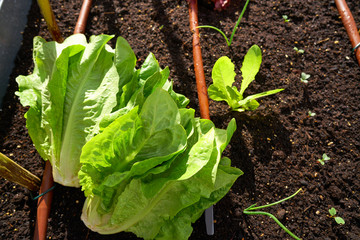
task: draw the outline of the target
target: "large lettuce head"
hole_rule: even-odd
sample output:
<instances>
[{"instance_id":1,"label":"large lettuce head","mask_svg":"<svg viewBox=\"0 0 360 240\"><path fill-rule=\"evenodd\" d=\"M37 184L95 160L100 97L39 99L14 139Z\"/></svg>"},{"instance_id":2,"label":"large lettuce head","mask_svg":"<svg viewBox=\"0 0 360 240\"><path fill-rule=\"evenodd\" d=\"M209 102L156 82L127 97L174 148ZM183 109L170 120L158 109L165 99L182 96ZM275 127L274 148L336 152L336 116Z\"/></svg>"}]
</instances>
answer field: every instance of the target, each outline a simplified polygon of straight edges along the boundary
<instances>
[{"instance_id":1,"label":"large lettuce head","mask_svg":"<svg viewBox=\"0 0 360 240\"><path fill-rule=\"evenodd\" d=\"M169 93L161 89L156 89L146 100L141 110L134 109L117 119L85 145L81 157L82 168L79 173L80 183L86 195L86 201L83 208L82 219L91 230L104 234L109 234L125 231L133 232L139 237L146 239L187 239L192 231L191 223L197 220L206 209L218 201L227 193L234 182L242 173L239 169L230 167L230 159L221 157L222 152L228 143L235 129L235 121L231 121L227 130L216 129L211 121L194 118L194 111L190 109L179 109Z\"/></svg>"},{"instance_id":2,"label":"large lettuce head","mask_svg":"<svg viewBox=\"0 0 360 240\"><path fill-rule=\"evenodd\" d=\"M19 85L18 95L22 104L30 107L26 114L28 131L37 150L43 159L51 162L54 180L62 185L79 187L78 174L80 167L80 156L82 147L87 142L115 119L124 114L136 106L140 106L155 88L161 87L167 90L176 101L179 106L185 106L189 101L183 96L172 91L172 83L167 80L169 73L168 68L161 69L153 54L146 59L141 69L135 70L136 60L134 53L127 41L119 36L114 50L107 43L113 36L104 35L92 36L88 42L83 34L76 34L66 39L63 43L47 42L40 37L35 37L33 57L35 66L32 74L28 76L20 76L16 79Z\"/></svg>"}]
</instances>

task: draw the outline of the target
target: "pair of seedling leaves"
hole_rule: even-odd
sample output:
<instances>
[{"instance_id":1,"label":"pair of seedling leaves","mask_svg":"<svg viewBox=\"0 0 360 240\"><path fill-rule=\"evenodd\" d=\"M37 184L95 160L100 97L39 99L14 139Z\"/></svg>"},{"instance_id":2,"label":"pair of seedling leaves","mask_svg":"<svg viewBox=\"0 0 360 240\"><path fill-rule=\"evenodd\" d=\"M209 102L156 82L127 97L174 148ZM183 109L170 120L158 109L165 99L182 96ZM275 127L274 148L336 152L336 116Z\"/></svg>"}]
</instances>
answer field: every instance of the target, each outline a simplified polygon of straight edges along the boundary
<instances>
[{"instance_id":1,"label":"pair of seedling leaves","mask_svg":"<svg viewBox=\"0 0 360 240\"><path fill-rule=\"evenodd\" d=\"M334 220L335 220L337 224L341 225L345 224L345 222L343 218L336 216L337 212L335 208L333 206L330 210L329 208L329 213L332 218L334 218Z\"/></svg>"},{"instance_id":2,"label":"pair of seedling leaves","mask_svg":"<svg viewBox=\"0 0 360 240\"><path fill-rule=\"evenodd\" d=\"M256 99L277 93L285 89L277 89L264 92L248 96L245 99L243 95L246 89L253 80L258 72L262 61L261 49L257 45L253 45L248 51L244 59L241 69L242 79L240 91L234 86L232 86L235 81L236 74L234 70L234 65L228 57L224 56L218 59L213 68L212 74L213 84L209 86L208 93L210 98L216 101L226 101L232 110L235 111L242 112L248 110L254 110L259 107L259 103Z\"/></svg>"}]
</instances>

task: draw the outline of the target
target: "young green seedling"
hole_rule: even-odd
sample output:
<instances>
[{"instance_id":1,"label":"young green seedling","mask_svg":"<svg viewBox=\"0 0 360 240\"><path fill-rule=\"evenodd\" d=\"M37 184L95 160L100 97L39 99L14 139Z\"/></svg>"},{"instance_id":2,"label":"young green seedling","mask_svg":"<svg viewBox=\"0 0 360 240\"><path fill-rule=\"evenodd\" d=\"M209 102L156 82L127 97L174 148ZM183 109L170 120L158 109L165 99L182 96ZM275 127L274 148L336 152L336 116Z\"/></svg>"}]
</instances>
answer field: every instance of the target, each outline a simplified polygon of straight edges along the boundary
<instances>
[{"instance_id":1,"label":"young green seedling","mask_svg":"<svg viewBox=\"0 0 360 240\"><path fill-rule=\"evenodd\" d=\"M235 80L235 76L234 65L228 57L224 56L218 59L213 67L212 74L213 84L209 86L208 93L210 98L216 101L226 101L231 108L231 110L241 112L248 110L254 110L259 107L259 103L255 99L274 94L285 89L277 89L264 92L248 96L245 99L243 96L244 92L251 82L253 81L260 68L262 59L261 50L257 45L253 45L246 54L241 69L242 75L242 79L240 91L234 86L232 86Z\"/></svg>"},{"instance_id":2,"label":"young green seedling","mask_svg":"<svg viewBox=\"0 0 360 240\"><path fill-rule=\"evenodd\" d=\"M323 154L321 159L318 159L318 162L322 165L324 165L326 161L330 160L330 156L329 158L325 152L324 154Z\"/></svg>"},{"instance_id":3,"label":"young green seedling","mask_svg":"<svg viewBox=\"0 0 360 240\"><path fill-rule=\"evenodd\" d=\"M268 216L274 220L282 229L292 237L295 239L299 240L301 239L294 234L288 229L273 215L267 212L259 211L253 211L255 210L264 208L268 207L273 206L280 203L290 199L299 193L302 189L300 188L299 190L292 195L288 197L273 203L261 206L256 207L255 208L256 204L254 204L247 208L243 211L244 214L253 215L264 215Z\"/></svg>"},{"instance_id":4,"label":"young green seedling","mask_svg":"<svg viewBox=\"0 0 360 240\"><path fill-rule=\"evenodd\" d=\"M312 76L309 74L307 74L303 72L302 71L300 79L303 83L307 84L308 83L308 79Z\"/></svg>"},{"instance_id":5,"label":"young green seedling","mask_svg":"<svg viewBox=\"0 0 360 240\"><path fill-rule=\"evenodd\" d=\"M287 15L282 15L282 17L285 23L290 21L290 20Z\"/></svg>"},{"instance_id":6,"label":"young green seedling","mask_svg":"<svg viewBox=\"0 0 360 240\"><path fill-rule=\"evenodd\" d=\"M230 47L234 36L242 18L249 2L251 1L249 0L247 0L239 17L237 21L235 26L234 26L230 39L228 39L223 31L222 32L219 28L209 25L205 25L199 26L196 28L210 28L217 31L223 36L226 41L227 45Z\"/></svg>"},{"instance_id":7,"label":"young green seedling","mask_svg":"<svg viewBox=\"0 0 360 240\"><path fill-rule=\"evenodd\" d=\"M329 214L331 215L330 217L335 219L336 223L340 225L346 224L345 223L345 222L343 218L336 216L337 211L336 210L333 206L330 210L329 208Z\"/></svg>"},{"instance_id":8,"label":"young green seedling","mask_svg":"<svg viewBox=\"0 0 360 240\"><path fill-rule=\"evenodd\" d=\"M308 111L308 115L309 117L313 117L316 116L316 113L312 112L313 111Z\"/></svg>"},{"instance_id":9,"label":"young green seedling","mask_svg":"<svg viewBox=\"0 0 360 240\"><path fill-rule=\"evenodd\" d=\"M304 50L303 49L299 49L296 47L292 48L297 52L295 53L302 54L304 53Z\"/></svg>"}]
</instances>

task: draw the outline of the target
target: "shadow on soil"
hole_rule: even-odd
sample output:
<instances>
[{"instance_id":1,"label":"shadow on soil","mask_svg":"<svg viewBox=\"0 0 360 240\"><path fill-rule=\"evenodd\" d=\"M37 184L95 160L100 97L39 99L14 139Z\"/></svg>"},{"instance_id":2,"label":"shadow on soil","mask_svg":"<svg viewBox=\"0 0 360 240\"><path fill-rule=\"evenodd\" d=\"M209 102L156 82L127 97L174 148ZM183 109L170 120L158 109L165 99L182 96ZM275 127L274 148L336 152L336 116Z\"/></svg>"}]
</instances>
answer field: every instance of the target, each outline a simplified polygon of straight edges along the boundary
<instances>
[{"instance_id":1,"label":"shadow on soil","mask_svg":"<svg viewBox=\"0 0 360 240\"><path fill-rule=\"evenodd\" d=\"M161 1L153 1L153 5L155 10L156 10L153 19L156 22L161 26L165 26L162 30L164 38L164 43L165 43L170 54L171 59L174 73L178 76L180 81L184 84L194 78L190 75L190 71L194 71L192 66L191 70L187 70L186 66L187 66L186 62L184 58L182 48L189 48L187 52L191 52L191 46L192 38L186 39L182 39L176 34L178 26L173 24L171 20L164 10L166 9ZM188 97L197 95L195 89L189 88L183 88L184 92L181 93ZM190 99L190 104L195 105L195 99ZM183 23L188 25L190 23Z\"/></svg>"},{"instance_id":2,"label":"shadow on soil","mask_svg":"<svg viewBox=\"0 0 360 240\"><path fill-rule=\"evenodd\" d=\"M234 165L239 168L245 173L238 179L239 184L235 185L241 188L235 190L241 194L245 191L252 195L255 194L256 189L255 185L254 160L266 165L271 161L285 161L286 157L291 154L291 149L290 134L288 131L279 120L278 116L274 115L263 115L256 113L253 115L249 115L242 113L236 113L234 114L237 124L237 129L232 138L230 158L232 159Z\"/></svg>"}]
</instances>

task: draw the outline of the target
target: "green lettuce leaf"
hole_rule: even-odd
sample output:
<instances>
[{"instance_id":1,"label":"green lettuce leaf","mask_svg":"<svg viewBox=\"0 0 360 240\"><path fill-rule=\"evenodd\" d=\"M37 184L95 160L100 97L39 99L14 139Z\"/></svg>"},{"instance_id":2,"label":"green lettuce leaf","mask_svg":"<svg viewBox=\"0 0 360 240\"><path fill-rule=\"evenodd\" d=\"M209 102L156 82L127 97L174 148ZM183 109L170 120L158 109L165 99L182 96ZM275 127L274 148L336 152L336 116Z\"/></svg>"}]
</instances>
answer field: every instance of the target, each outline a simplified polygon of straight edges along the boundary
<instances>
[{"instance_id":1,"label":"green lettuce leaf","mask_svg":"<svg viewBox=\"0 0 360 240\"><path fill-rule=\"evenodd\" d=\"M226 101L230 107L234 108L238 105L237 101L242 99L236 88L231 87L235 81L234 77L235 79L236 74L234 70L234 65L228 57L224 56L217 60L213 68L212 73L213 84L208 87L208 93L210 98L216 101Z\"/></svg>"},{"instance_id":2,"label":"green lettuce leaf","mask_svg":"<svg viewBox=\"0 0 360 240\"><path fill-rule=\"evenodd\" d=\"M102 134L97 135L84 146L81 157L81 162L83 166L79 174L80 182L84 191L86 196L90 195L95 191L103 196L103 200L109 203L104 205L104 211L108 210L108 206L113 199L106 199L105 195L108 195L111 190L109 189L119 185L123 181L135 175L141 175L156 166L171 159L175 156L184 151L186 144L186 132L180 123L180 114L175 103L166 91L158 89L156 94L151 95L144 105L142 110L138 115L138 106L128 113L118 118L103 131ZM94 191L93 181L101 183ZM90 175L98 177L97 179L87 177ZM104 170L107 174L101 174Z\"/></svg>"},{"instance_id":3,"label":"green lettuce leaf","mask_svg":"<svg viewBox=\"0 0 360 240\"><path fill-rule=\"evenodd\" d=\"M262 60L262 55L261 50L257 45L253 45L248 51L244 58L244 60L241 69L243 79L241 83L240 94L242 96L244 92L250 83L254 80L255 80L255 77L259 71Z\"/></svg>"},{"instance_id":4,"label":"green lettuce leaf","mask_svg":"<svg viewBox=\"0 0 360 240\"><path fill-rule=\"evenodd\" d=\"M118 91L119 78L113 63L114 51L105 44L113 37L105 35L91 37L88 44L84 35L77 34L70 37L60 44L53 42L48 43L40 37L34 38L34 58L35 64L34 73L29 76L19 76L17 80L19 87L19 92L15 93L20 97L21 104L31 107L25 115L30 136L43 159L50 160L53 170L53 174L55 181L67 186L79 186L77 175L80 168L79 159L82 146L93 136L98 133L99 123L104 115L111 112L116 104L116 95Z\"/></svg>"}]
</instances>

